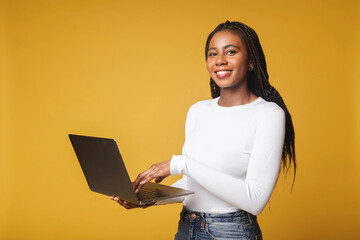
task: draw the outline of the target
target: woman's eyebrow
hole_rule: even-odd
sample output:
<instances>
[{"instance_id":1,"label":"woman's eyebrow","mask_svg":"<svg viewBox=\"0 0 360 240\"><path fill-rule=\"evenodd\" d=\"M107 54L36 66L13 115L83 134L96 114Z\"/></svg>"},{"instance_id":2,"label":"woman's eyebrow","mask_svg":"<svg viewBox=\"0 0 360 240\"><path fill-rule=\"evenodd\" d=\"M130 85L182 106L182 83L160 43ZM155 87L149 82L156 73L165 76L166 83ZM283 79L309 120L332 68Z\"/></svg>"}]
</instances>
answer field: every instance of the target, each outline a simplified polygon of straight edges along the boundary
<instances>
[{"instance_id":1,"label":"woman's eyebrow","mask_svg":"<svg viewBox=\"0 0 360 240\"><path fill-rule=\"evenodd\" d=\"M227 44L229 45L226 45L222 48L234 47L240 50L240 47L232 44Z\"/></svg>"},{"instance_id":2,"label":"woman's eyebrow","mask_svg":"<svg viewBox=\"0 0 360 240\"><path fill-rule=\"evenodd\" d=\"M230 47L234 47L240 50L240 47L237 46L232 44L229 44L222 47L224 49ZM216 47L211 47L207 50L216 50Z\"/></svg>"}]
</instances>

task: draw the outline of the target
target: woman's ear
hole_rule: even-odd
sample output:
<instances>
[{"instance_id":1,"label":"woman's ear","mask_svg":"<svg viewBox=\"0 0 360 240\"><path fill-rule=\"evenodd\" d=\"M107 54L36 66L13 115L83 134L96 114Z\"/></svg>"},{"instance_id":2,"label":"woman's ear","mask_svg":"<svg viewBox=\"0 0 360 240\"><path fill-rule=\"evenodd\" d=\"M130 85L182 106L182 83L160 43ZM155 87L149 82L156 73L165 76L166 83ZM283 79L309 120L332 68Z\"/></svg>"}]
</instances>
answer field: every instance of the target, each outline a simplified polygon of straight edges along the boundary
<instances>
[{"instance_id":1,"label":"woman's ear","mask_svg":"<svg viewBox=\"0 0 360 240\"><path fill-rule=\"evenodd\" d=\"M253 71L254 67L254 65L250 59L249 64L249 71Z\"/></svg>"}]
</instances>

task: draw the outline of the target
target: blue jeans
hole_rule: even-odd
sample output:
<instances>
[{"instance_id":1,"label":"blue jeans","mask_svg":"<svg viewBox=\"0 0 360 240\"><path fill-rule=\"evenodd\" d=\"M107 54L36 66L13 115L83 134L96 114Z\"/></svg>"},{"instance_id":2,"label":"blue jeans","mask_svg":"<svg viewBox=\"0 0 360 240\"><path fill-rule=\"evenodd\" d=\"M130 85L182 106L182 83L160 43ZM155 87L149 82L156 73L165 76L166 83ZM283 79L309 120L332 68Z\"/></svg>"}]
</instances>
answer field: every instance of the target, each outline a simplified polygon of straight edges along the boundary
<instances>
[{"instance_id":1,"label":"blue jeans","mask_svg":"<svg viewBox=\"0 0 360 240\"><path fill-rule=\"evenodd\" d=\"M262 240L261 230L257 222L257 217L242 210L230 213L218 214L195 212L184 207L180 215L180 219L178 227L178 231L175 236L175 240L223 240L227 239L248 240Z\"/></svg>"}]
</instances>

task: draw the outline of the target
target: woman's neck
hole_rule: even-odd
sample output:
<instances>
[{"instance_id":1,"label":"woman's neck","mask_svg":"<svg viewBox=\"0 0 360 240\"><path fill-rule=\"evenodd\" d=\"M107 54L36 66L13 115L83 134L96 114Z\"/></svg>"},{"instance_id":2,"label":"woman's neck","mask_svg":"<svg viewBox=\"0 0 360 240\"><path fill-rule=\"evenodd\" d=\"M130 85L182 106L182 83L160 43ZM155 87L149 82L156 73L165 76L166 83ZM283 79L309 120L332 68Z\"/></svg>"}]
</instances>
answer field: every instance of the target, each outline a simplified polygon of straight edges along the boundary
<instances>
[{"instance_id":1,"label":"woman's neck","mask_svg":"<svg viewBox=\"0 0 360 240\"><path fill-rule=\"evenodd\" d=\"M220 98L217 103L221 106L226 107L230 107L240 105L247 104L256 100L258 96L254 95L246 86L246 88L238 89L234 90L230 88L221 88L220 91Z\"/></svg>"}]
</instances>

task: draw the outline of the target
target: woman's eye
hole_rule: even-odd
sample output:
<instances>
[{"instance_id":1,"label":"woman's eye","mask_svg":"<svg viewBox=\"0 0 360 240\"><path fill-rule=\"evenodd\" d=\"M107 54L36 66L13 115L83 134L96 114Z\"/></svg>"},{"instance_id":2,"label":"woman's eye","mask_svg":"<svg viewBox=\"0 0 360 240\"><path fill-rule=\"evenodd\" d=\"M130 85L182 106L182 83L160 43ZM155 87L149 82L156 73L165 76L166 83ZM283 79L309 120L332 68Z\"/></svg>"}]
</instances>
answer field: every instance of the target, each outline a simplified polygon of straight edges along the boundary
<instances>
[{"instance_id":1,"label":"woman's eye","mask_svg":"<svg viewBox=\"0 0 360 240\"><path fill-rule=\"evenodd\" d=\"M236 51L232 50L228 50L230 51L226 51L226 55L232 55L236 53Z\"/></svg>"},{"instance_id":2,"label":"woman's eye","mask_svg":"<svg viewBox=\"0 0 360 240\"><path fill-rule=\"evenodd\" d=\"M212 52L208 54L209 57L216 56L216 53Z\"/></svg>"}]
</instances>

